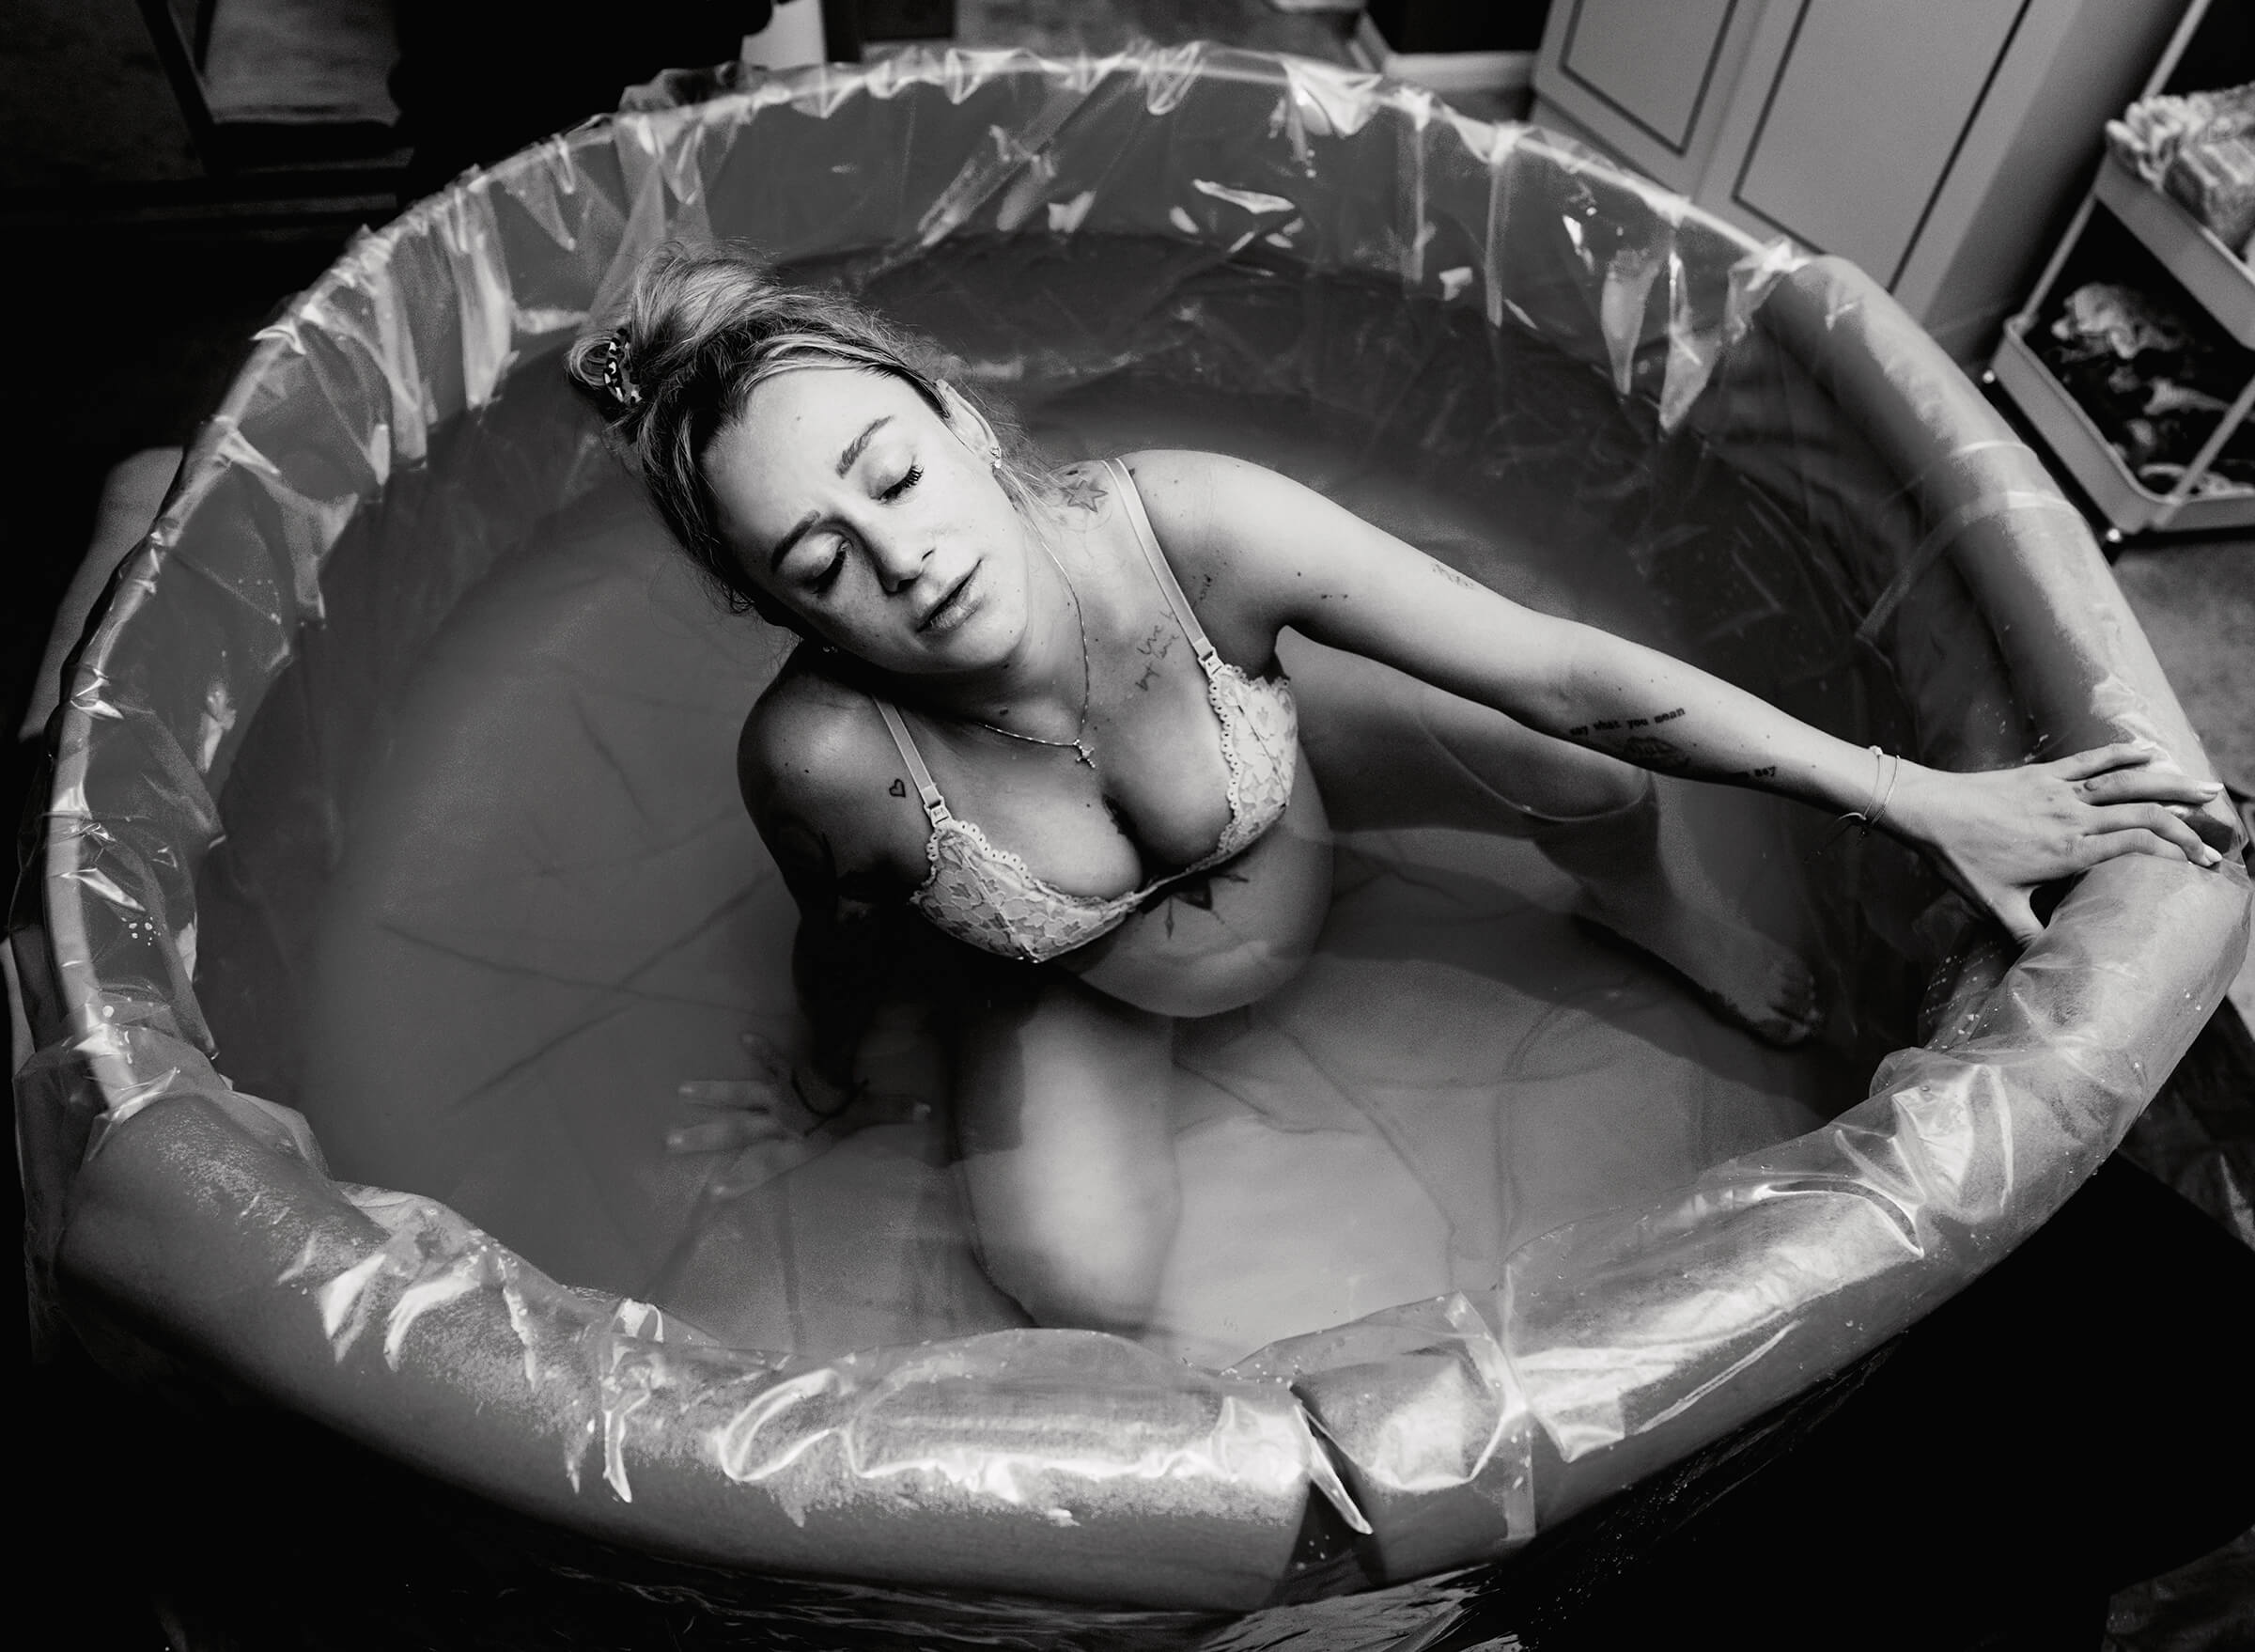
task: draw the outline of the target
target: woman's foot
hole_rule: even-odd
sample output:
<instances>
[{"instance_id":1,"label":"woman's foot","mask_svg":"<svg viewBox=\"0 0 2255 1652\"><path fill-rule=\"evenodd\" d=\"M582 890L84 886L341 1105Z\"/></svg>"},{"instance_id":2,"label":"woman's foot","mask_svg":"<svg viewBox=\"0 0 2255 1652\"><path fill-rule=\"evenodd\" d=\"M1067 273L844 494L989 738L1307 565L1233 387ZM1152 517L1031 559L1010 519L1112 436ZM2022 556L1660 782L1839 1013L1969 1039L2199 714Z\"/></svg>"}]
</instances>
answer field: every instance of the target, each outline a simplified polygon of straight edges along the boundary
<instances>
[{"instance_id":1,"label":"woman's foot","mask_svg":"<svg viewBox=\"0 0 2255 1652\"><path fill-rule=\"evenodd\" d=\"M1689 902L1671 892L1639 890L1647 899L1624 898L1627 891L1586 885L1576 914L1586 923L1665 964L1687 980L1718 1016L1772 1045L1787 1049L1807 1039L1819 1023L1814 979L1807 965L1795 952L1713 906Z\"/></svg>"}]
</instances>

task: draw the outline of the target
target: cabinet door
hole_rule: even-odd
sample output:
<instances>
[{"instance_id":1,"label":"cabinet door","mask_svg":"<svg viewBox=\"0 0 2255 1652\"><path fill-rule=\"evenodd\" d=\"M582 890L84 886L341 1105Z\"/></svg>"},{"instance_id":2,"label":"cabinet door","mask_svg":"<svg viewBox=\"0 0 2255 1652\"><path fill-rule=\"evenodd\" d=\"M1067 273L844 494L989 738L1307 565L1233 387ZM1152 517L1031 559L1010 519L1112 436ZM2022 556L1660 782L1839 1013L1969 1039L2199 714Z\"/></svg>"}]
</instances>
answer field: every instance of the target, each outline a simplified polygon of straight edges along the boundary
<instances>
[{"instance_id":1,"label":"cabinet door","mask_svg":"<svg viewBox=\"0 0 2255 1652\"><path fill-rule=\"evenodd\" d=\"M1538 96L1629 163L1670 187L1687 193L1697 186L1722 125L1721 116L1754 25L1769 0L1553 0L1532 79Z\"/></svg>"},{"instance_id":2,"label":"cabinet door","mask_svg":"<svg viewBox=\"0 0 2255 1652\"><path fill-rule=\"evenodd\" d=\"M1782 233L1817 251L1851 257L1885 286L1895 283L2032 0L1950 0L1950 4L1907 7L1899 0L1793 0L1771 8L1749 54L1750 72L1734 99L1700 197L1758 233Z\"/></svg>"}]
</instances>

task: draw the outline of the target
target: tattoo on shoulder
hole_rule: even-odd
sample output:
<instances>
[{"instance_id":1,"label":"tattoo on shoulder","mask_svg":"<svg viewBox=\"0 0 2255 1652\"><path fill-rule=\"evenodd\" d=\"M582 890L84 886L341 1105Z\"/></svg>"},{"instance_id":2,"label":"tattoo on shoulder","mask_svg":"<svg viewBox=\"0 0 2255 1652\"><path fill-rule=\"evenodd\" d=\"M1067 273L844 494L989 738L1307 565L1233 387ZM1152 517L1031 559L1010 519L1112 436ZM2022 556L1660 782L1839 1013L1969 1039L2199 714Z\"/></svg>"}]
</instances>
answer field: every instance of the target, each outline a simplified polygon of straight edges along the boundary
<instances>
[{"instance_id":1,"label":"tattoo on shoulder","mask_svg":"<svg viewBox=\"0 0 2255 1652\"><path fill-rule=\"evenodd\" d=\"M1108 489L1097 479L1098 474L1093 467L1082 467L1065 475L1060 480L1060 493L1064 503L1069 507L1094 514L1108 496Z\"/></svg>"}]
</instances>

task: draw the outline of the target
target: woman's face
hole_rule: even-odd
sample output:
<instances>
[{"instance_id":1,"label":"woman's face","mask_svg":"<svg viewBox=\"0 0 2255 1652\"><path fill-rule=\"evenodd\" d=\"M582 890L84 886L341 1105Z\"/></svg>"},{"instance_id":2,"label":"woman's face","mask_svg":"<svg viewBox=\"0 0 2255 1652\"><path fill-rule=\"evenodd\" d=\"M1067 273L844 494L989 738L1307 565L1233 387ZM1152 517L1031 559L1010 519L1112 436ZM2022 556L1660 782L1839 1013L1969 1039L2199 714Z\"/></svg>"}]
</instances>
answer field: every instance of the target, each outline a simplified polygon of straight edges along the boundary
<instances>
[{"instance_id":1,"label":"woman's face","mask_svg":"<svg viewBox=\"0 0 2255 1652\"><path fill-rule=\"evenodd\" d=\"M909 382L889 374L843 365L791 369L754 388L742 415L717 433L704 459L724 537L752 583L801 618L810 632L884 671L907 676L972 673L1008 661L1025 634L1029 528L991 469L991 433L959 402L953 422L941 418Z\"/></svg>"}]
</instances>

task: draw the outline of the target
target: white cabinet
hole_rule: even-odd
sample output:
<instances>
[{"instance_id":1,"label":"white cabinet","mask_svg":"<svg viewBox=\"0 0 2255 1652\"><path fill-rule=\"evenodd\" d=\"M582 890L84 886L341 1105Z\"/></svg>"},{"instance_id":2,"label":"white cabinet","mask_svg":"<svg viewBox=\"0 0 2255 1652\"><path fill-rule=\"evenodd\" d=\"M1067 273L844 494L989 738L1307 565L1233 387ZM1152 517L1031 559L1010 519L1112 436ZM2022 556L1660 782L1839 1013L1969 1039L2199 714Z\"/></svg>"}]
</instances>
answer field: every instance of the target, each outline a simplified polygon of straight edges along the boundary
<instances>
[{"instance_id":1,"label":"white cabinet","mask_svg":"<svg viewBox=\"0 0 2255 1652\"><path fill-rule=\"evenodd\" d=\"M1535 120L1584 137L1750 231L1852 258L1884 285L1961 360L1985 355L1999 321L2025 290L2062 210L2088 173L2103 122L2133 97L2185 7L2185 0L1555 0L1534 73Z\"/></svg>"}]
</instances>

